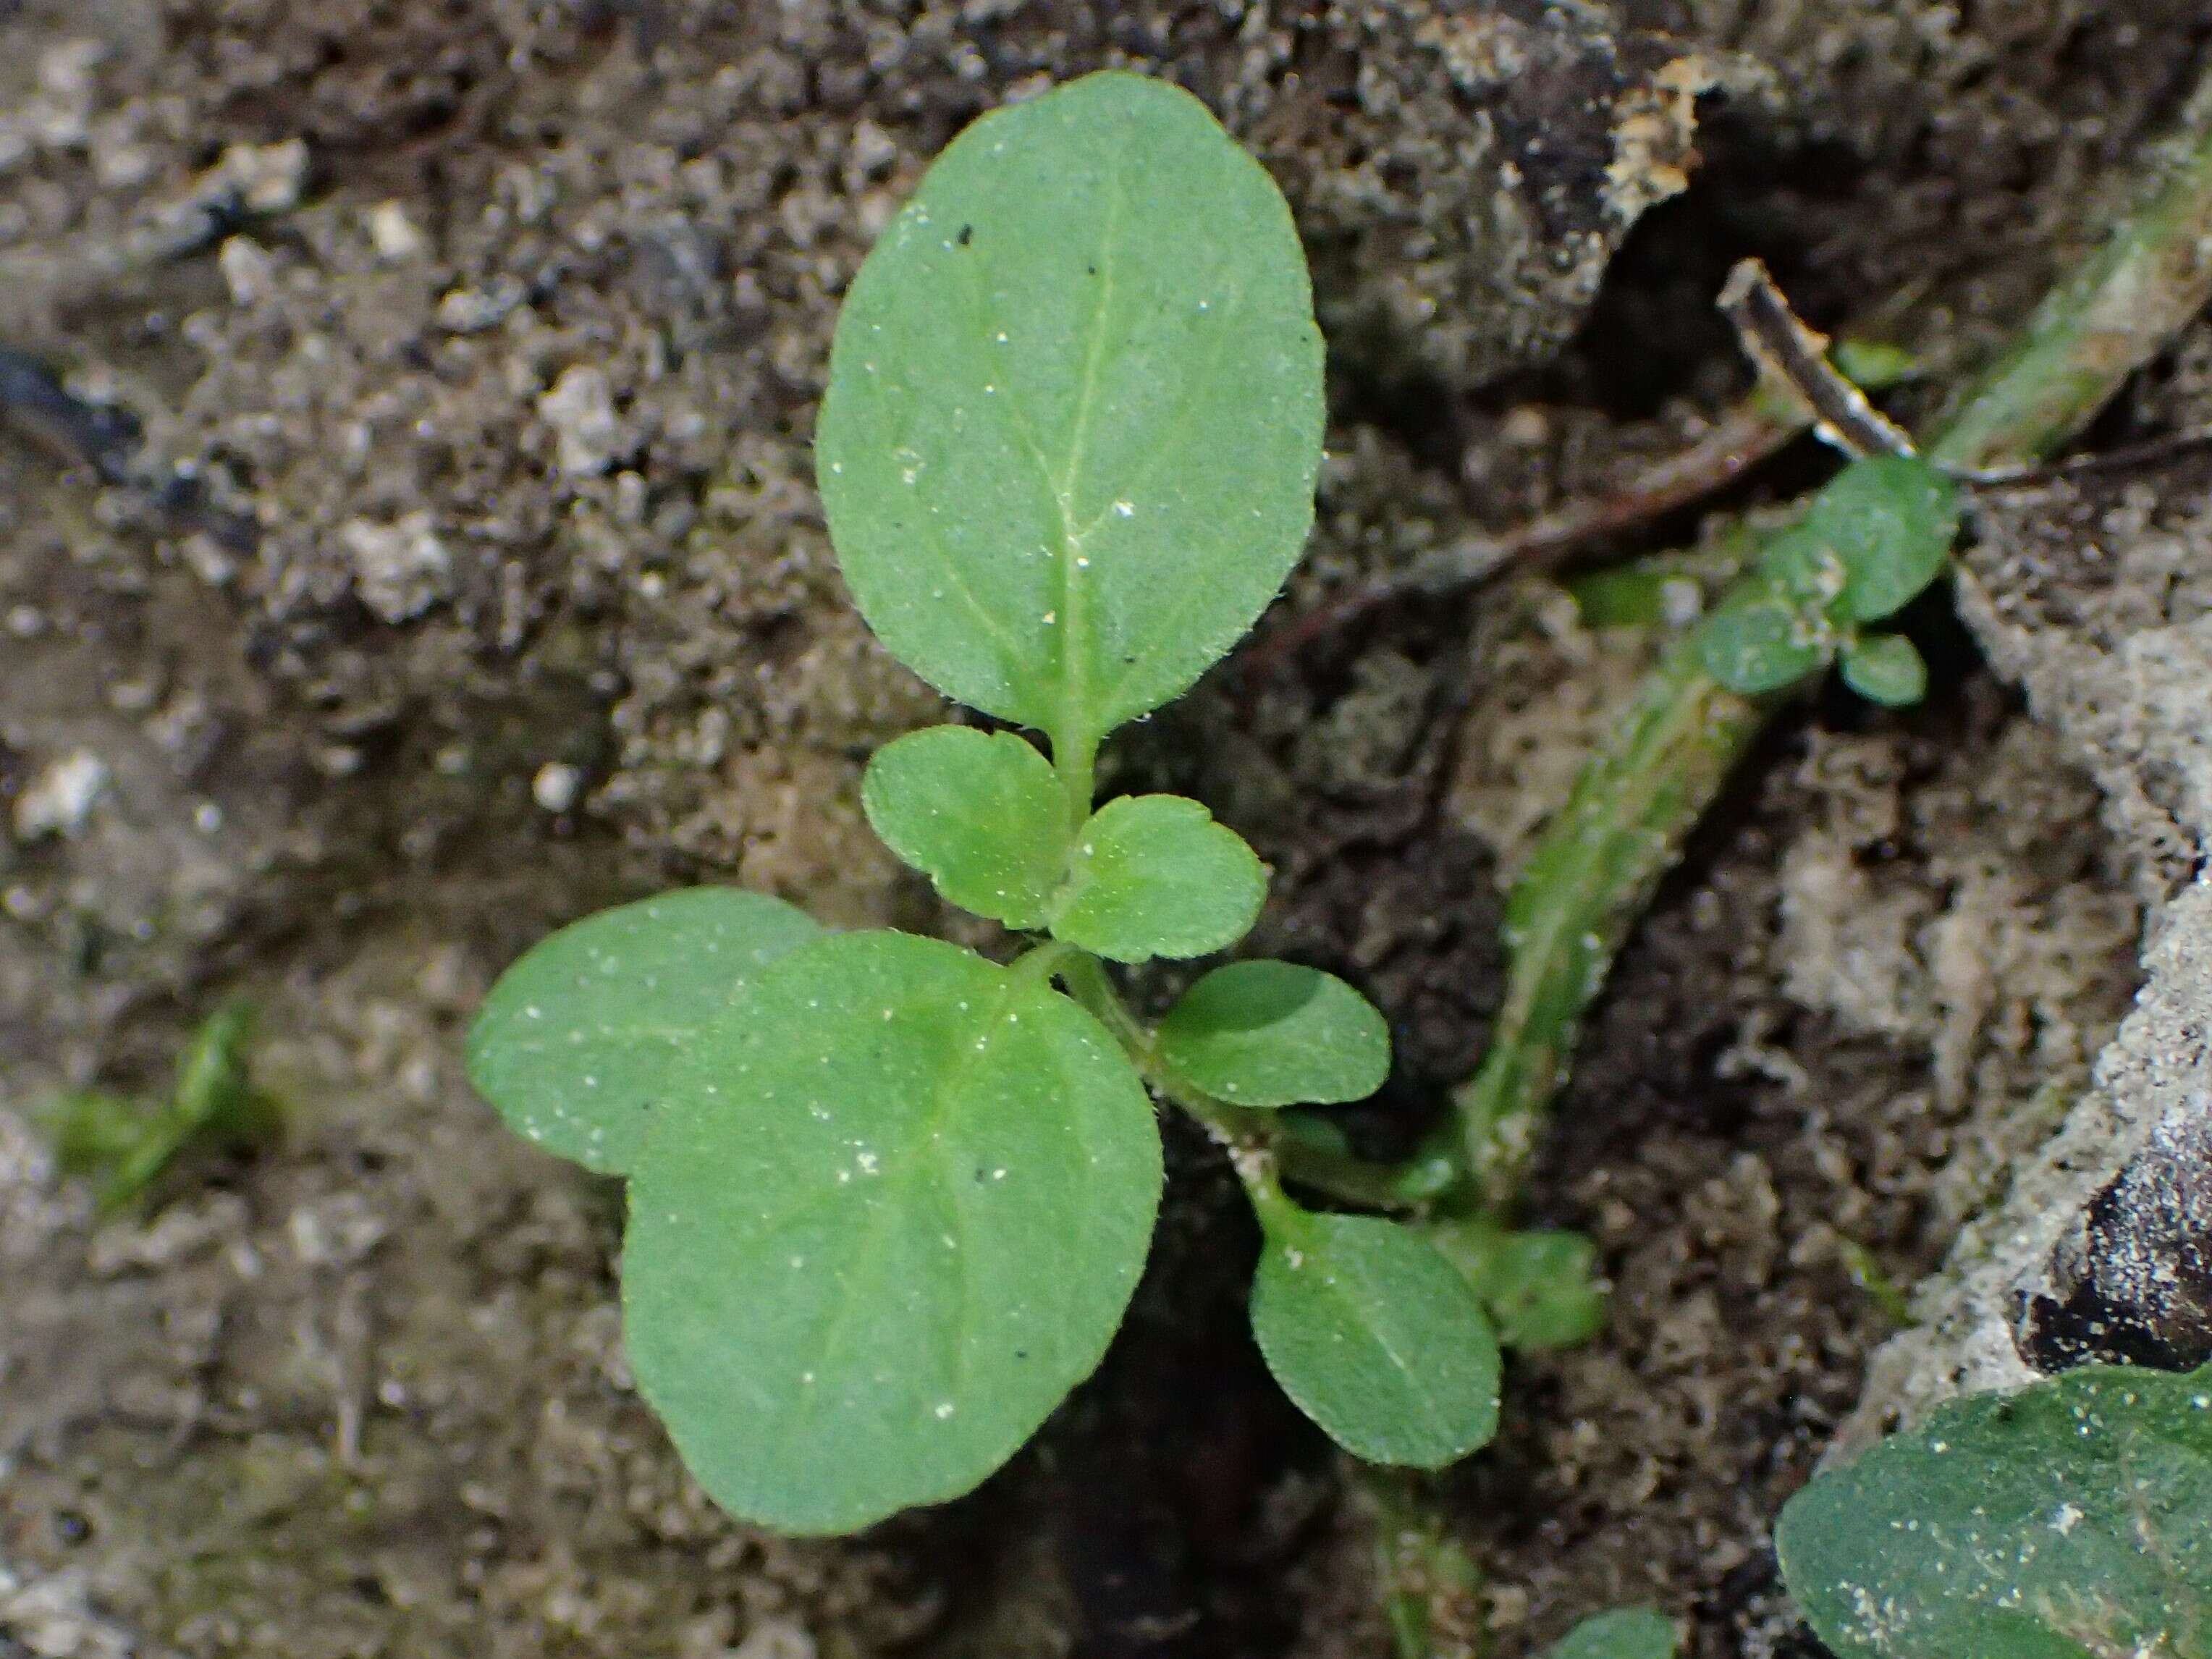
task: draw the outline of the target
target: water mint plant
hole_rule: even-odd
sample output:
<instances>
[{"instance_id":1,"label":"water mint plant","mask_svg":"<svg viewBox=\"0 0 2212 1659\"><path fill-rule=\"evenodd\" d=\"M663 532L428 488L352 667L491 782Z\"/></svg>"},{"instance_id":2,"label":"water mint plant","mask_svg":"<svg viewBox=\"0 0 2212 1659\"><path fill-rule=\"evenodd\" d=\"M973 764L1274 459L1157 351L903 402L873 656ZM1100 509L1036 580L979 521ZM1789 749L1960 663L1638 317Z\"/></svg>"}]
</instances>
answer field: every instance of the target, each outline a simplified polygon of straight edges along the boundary
<instances>
[{"instance_id":1,"label":"water mint plant","mask_svg":"<svg viewBox=\"0 0 2212 1659\"><path fill-rule=\"evenodd\" d=\"M625 1344L640 1387L706 1491L737 1516L794 1533L839 1532L968 1491L1012 1454L1103 1356L1146 1261L1164 1179L1154 1096L1192 1114L1230 1148L1266 1237L1252 1306L1260 1346L1293 1401L1364 1458L1434 1468L1483 1444L1497 1419L1498 1345L1475 1289L1428 1241L1391 1219L1310 1211L1285 1194L1281 1107L1358 1099L1384 1080L1389 1043L1382 1017L1341 980L1289 963L1238 962L1203 975L1154 1030L1122 1003L1105 964L1200 957L1236 945L1261 907L1267 872L1249 845L1195 801L1160 794L1096 800L1100 743L1180 693L1237 640L1280 587L1310 528L1323 419L1322 353L1303 253L1277 188L1192 97L1163 82L1108 72L983 118L947 148L863 265L842 310L817 432L817 480L843 573L867 623L892 652L944 693L1014 730L938 726L878 752L862 786L871 824L948 902L1003 924L1020 942L1004 963L940 940L884 931L830 933L773 896L713 887L674 893L586 918L532 949L495 986L469 1038L472 1082L523 1135L628 1185L623 1291Z\"/></svg>"}]
</instances>

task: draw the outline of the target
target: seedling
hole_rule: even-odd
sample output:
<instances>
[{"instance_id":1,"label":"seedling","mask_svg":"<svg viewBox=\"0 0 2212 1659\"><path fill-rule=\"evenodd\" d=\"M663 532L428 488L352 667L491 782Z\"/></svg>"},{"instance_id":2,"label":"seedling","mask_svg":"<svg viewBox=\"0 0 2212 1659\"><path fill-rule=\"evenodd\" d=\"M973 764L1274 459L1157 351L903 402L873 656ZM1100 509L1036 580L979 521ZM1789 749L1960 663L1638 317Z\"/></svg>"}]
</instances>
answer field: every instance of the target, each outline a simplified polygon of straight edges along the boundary
<instances>
[{"instance_id":1,"label":"seedling","mask_svg":"<svg viewBox=\"0 0 2212 1659\"><path fill-rule=\"evenodd\" d=\"M252 1017L245 1003L233 1001L221 1007L197 1029L178 1060L175 1081L168 1099L151 1104L94 1090L62 1095L48 1110L57 1164L64 1173L92 1179L100 1214L113 1215L139 1199L179 1158L194 1150L244 1151L269 1141L281 1127L281 1112L274 1099L252 1084L246 1055Z\"/></svg>"},{"instance_id":2,"label":"seedling","mask_svg":"<svg viewBox=\"0 0 2212 1659\"><path fill-rule=\"evenodd\" d=\"M1305 966L1246 961L1203 975L1153 1030L1121 1003L1103 963L1201 957L1236 945L1260 911L1267 872L1249 845L1195 801L1159 794L1095 800L1101 740L1176 696L1236 641L1281 586L1310 527L1323 416L1321 345L1303 255L1279 192L1194 99L1165 83L1109 72L983 118L946 149L858 273L840 317L817 434L817 479L844 574L863 615L890 650L945 693L1017 731L940 726L900 738L874 757L862 789L870 823L945 898L1021 936L1010 963L897 932L830 933L766 895L699 888L588 917L533 948L495 987L469 1040L471 1079L515 1127L545 1147L629 1182L623 1289L626 1346L641 1389L708 1492L738 1516L794 1533L839 1532L968 1491L1014 1452L1102 1357L1144 1265L1161 1192L1162 1149L1147 1085L1228 1144L1266 1236L1251 1310L1261 1350L1289 1395L1342 1444L1374 1461L1434 1468L1482 1445L1496 1424L1498 1348L1476 1291L1427 1241L1389 1219L1308 1210L1284 1192L1279 1108L1363 1097L1389 1068L1385 1022L1349 985Z\"/></svg>"}]
</instances>

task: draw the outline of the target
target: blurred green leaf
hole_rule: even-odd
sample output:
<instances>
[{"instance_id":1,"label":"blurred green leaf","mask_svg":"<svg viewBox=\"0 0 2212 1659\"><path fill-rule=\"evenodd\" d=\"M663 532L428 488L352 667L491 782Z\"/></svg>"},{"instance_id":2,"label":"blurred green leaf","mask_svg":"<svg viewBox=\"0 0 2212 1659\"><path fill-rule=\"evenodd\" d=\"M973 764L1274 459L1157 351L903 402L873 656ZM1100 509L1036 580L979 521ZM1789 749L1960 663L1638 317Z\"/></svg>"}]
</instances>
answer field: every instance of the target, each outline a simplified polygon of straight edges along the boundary
<instances>
[{"instance_id":1,"label":"blurred green leaf","mask_svg":"<svg viewBox=\"0 0 2212 1659\"><path fill-rule=\"evenodd\" d=\"M1860 696L1883 707L1905 707L1919 702L1925 696L1928 682L1928 666L1911 641L1898 634L1879 634L1860 637L1845 647L1840 659L1841 674L1846 684Z\"/></svg>"},{"instance_id":2,"label":"blurred green leaf","mask_svg":"<svg viewBox=\"0 0 2212 1659\"><path fill-rule=\"evenodd\" d=\"M1543 1659L1673 1659L1680 1646L1679 1632L1674 1621L1653 1609L1637 1607L1611 1610L1583 1620L1564 1638L1544 1652Z\"/></svg>"}]
</instances>

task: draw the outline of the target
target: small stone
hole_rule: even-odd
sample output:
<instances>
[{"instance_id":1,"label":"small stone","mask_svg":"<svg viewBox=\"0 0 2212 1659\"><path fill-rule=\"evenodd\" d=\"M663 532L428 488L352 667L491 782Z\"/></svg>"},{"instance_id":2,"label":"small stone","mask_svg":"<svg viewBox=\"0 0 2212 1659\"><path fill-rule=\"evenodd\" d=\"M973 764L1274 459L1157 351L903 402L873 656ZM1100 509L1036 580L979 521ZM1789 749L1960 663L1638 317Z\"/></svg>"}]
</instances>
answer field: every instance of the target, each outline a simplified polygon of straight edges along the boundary
<instances>
[{"instance_id":1,"label":"small stone","mask_svg":"<svg viewBox=\"0 0 2212 1659\"><path fill-rule=\"evenodd\" d=\"M238 566L235 559L210 536L204 532L196 531L184 538L179 549L185 562L202 581L212 586L224 586L236 576Z\"/></svg>"},{"instance_id":2,"label":"small stone","mask_svg":"<svg viewBox=\"0 0 2212 1659\"><path fill-rule=\"evenodd\" d=\"M465 288L451 290L440 300L435 317L439 325L453 333L471 333L490 328L502 320L521 303L525 292L520 282L510 276L501 276L485 289Z\"/></svg>"},{"instance_id":3,"label":"small stone","mask_svg":"<svg viewBox=\"0 0 2212 1659\"><path fill-rule=\"evenodd\" d=\"M249 237L234 235L222 241L216 260L234 304L247 308L262 303L273 295L276 287L276 267L273 257Z\"/></svg>"},{"instance_id":4,"label":"small stone","mask_svg":"<svg viewBox=\"0 0 2212 1659\"><path fill-rule=\"evenodd\" d=\"M428 244L421 230L412 222L401 202L388 199L368 209L364 216L366 229L378 258L389 262L401 262L416 258L425 252Z\"/></svg>"},{"instance_id":5,"label":"small stone","mask_svg":"<svg viewBox=\"0 0 2212 1659\"><path fill-rule=\"evenodd\" d=\"M582 769L566 763L548 763L539 768L532 781L532 796L539 807L552 814L568 812L580 796L584 778Z\"/></svg>"},{"instance_id":6,"label":"small stone","mask_svg":"<svg viewBox=\"0 0 2212 1659\"><path fill-rule=\"evenodd\" d=\"M288 1218L287 1231L294 1255L307 1267L350 1267L366 1257L387 1235L389 1225L361 1193L347 1191L302 1203Z\"/></svg>"},{"instance_id":7,"label":"small stone","mask_svg":"<svg viewBox=\"0 0 2212 1659\"><path fill-rule=\"evenodd\" d=\"M356 518L340 526L339 536L354 562L356 590L364 605L385 622L397 624L415 617L447 594L451 571L451 559L428 511L417 510L389 525Z\"/></svg>"},{"instance_id":8,"label":"small stone","mask_svg":"<svg viewBox=\"0 0 2212 1659\"><path fill-rule=\"evenodd\" d=\"M732 1652L729 1659L816 1659L817 1650L814 1638L801 1626L787 1620L769 1618L754 1623L741 1643Z\"/></svg>"},{"instance_id":9,"label":"small stone","mask_svg":"<svg viewBox=\"0 0 2212 1659\"><path fill-rule=\"evenodd\" d=\"M52 762L36 776L15 803L13 817L16 836L26 842L50 834L74 837L82 828L110 777L109 768L98 756L87 750L76 750Z\"/></svg>"},{"instance_id":10,"label":"small stone","mask_svg":"<svg viewBox=\"0 0 2212 1659\"><path fill-rule=\"evenodd\" d=\"M217 163L216 173L236 191L240 204L250 212L264 215L285 211L296 205L303 191L308 169L308 152L305 140L296 137L270 145L234 144L226 149Z\"/></svg>"},{"instance_id":11,"label":"small stone","mask_svg":"<svg viewBox=\"0 0 2212 1659\"><path fill-rule=\"evenodd\" d=\"M623 440L611 388L604 373L592 366L576 365L563 371L550 390L538 398L538 411L556 435L556 464L562 473L573 477L593 476L606 471Z\"/></svg>"}]
</instances>

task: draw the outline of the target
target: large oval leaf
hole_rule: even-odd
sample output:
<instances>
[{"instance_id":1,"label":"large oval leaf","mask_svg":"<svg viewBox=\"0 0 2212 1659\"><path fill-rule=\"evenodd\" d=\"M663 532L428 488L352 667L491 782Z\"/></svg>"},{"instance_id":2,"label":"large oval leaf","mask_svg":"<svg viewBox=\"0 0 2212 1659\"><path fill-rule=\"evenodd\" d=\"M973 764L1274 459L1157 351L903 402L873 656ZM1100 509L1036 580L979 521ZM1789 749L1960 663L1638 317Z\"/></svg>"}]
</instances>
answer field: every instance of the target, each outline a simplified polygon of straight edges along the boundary
<instances>
[{"instance_id":1,"label":"large oval leaf","mask_svg":"<svg viewBox=\"0 0 2212 1659\"><path fill-rule=\"evenodd\" d=\"M2013 1394L1975 1395L1940 1407L1919 1428L1886 1441L1844 1469L1815 1480L1784 1507L1776 1540L1789 1587L1822 1641L1842 1659L2098 1659L2137 1655L2203 1659L2212 1655L2212 1366L2187 1376L2093 1365Z\"/></svg>"},{"instance_id":2,"label":"large oval leaf","mask_svg":"<svg viewBox=\"0 0 2212 1659\"><path fill-rule=\"evenodd\" d=\"M984 117L946 149L863 265L840 314L817 434L817 477L844 575L869 623L897 656L952 697L1078 744L1170 699L1231 646L1279 589L1310 528L1323 416L1321 345L1302 252L1280 192L1196 100L1167 82L1106 72Z\"/></svg>"},{"instance_id":3,"label":"large oval leaf","mask_svg":"<svg viewBox=\"0 0 2212 1659\"><path fill-rule=\"evenodd\" d=\"M548 1149L601 1173L627 1173L667 1083L670 1067L705 1025L721 1016L749 975L823 931L805 912L767 895L710 885L679 890L594 914L547 937L510 966L489 992L468 1036L466 1065L470 1082L514 1129Z\"/></svg>"},{"instance_id":4,"label":"large oval leaf","mask_svg":"<svg viewBox=\"0 0 2212 1659\"><path fill-rule=\"evenodd\" d=\"M1346 1449L1372 1462L1441 1468L1486 1443L1496 1430L1500 1364L1498 1344L1483 1308L1466 1280L1426 1242L1397 1224L1375 1218L1304 1212L1279 1200L1261 1210L1267 1238L1251 1297L1253 1330L1269 1368L1291 1400Z\"/></svg>"},{"instance_id":5,"label":"large oval leaf","mask_svg":"<svg viewBox=\"0 0 2212 1659\"><path fill-rule=\"evenodd\" d=\"M1144 1087L1103 1027L1041 981L936 940L874 932L833 936L797 951L758 981L739 1009L697 1042L634 1176L623 1272L626 1346L642 1392L662 1417L691 1472L719 1504L744 1518L794 1533L841 1532L971 1489L1022 1444L1103 1354L1142 1267L1161 1188L1161 1145Z\"/></svg>"}]
</instances>

